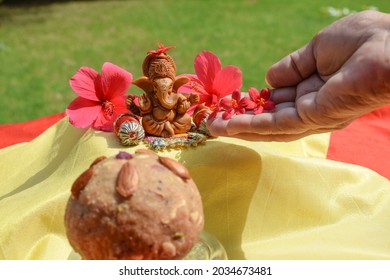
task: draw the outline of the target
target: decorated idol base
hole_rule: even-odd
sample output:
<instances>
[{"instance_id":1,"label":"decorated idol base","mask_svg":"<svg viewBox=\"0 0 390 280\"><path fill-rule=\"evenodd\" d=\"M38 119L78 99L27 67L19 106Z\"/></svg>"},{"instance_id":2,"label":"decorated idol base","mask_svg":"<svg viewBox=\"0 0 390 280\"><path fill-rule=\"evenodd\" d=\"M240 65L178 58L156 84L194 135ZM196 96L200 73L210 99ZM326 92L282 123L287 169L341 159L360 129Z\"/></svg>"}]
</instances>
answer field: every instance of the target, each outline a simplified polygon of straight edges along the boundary
<instances>
[{"instance_id":1,"label":"decorated idol base","mask_svg":"<svg viewBox=\"0 0 390 280\"><path fill-rule=\"evenodd\" d=\"M202 231L200 237L198 241L184 259L185 260L227 260L227 255L225 250L223 246L214 236L210 234L205 231ZM81 260L81 256L73 250L68 257L68 260Z\"/></svg>"}]
</instances>

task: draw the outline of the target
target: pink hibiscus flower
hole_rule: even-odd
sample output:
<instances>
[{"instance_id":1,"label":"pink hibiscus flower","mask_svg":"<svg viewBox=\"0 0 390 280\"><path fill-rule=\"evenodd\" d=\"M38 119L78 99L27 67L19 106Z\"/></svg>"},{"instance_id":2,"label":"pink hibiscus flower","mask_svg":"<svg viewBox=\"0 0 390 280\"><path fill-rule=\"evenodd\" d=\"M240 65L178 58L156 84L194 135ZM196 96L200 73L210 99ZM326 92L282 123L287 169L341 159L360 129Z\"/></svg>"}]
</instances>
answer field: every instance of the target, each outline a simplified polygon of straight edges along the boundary
<instances>
[{"instance_id":1,"label":"pink hibiscus flower","mask_svg":"<svg viewBox=\"0 0 390 280\"><path fill-rule=\"evenodd\" d=\"M231 97L232 98L223 98L220 102L221 107L226 111L222 114L222 118L226 120L227 119L229 119L234 115L244 114L246 112L246 108L248 105L249 98L241 98L241 92L237 90L235 91L234 91Z\"/></svg>"},{"instance_id":2,"label":"pink hibiscus flower","mask_svg":"<svg viewBox=\"0 0 390 280\"><path fill-rule=\"evenodd\" d=\"M240 69L234 66L227 66L223 68L220 59L214 54L207 51L203 51L196 56L194 63L195 71L196 75L186 75L190 80L190 82L181 87L180 91L184 93L193 93L195 92L199 94L199 102L192 108L195 108L197 104L203 104L211 109L213 113L209 116L212 117L219 111L220 107L219 103L222 98L233 93L235 91L240 89L242 85L242 74ZM189 110L190 114L193 111Z\"/></svg>"},{"instance_id":3,"label":"pink hibiscus flower","mask_svg":"<svg viewBox=\"0 0 390 280\"><path fill-rule=\"evenodd\" d=\"M77 72L70 80L70 86L78 96L70 103L65 112L69 117L71 124L78 128L85 128L92 125L92 128L109 132L113 131L113 124L117 116L127 111L126 104L126 93L131 85L132 79L132 74L113 64L108 62L103 64L101 75L93 69L88 67L81 67Z\"/></svg>"},{"instance_id":4,"label":"pink hibiscus flower","mask_svg":"<svg viewBox=\"0 0 390 280\"><path fill-rule=\"evenodd\" d=\"M247 107L246 108L254 111L254 114L259 114L263 112L265 110L271 110L275 109L275 104L273 101L269 100L271 94L270 89L266 88L263 88L260 92L255 88L251 87L248 91L250 97L250 101L248 97L247 103ZM243 98L247 100L247 97Z\"/></svg>"}]
</instances>

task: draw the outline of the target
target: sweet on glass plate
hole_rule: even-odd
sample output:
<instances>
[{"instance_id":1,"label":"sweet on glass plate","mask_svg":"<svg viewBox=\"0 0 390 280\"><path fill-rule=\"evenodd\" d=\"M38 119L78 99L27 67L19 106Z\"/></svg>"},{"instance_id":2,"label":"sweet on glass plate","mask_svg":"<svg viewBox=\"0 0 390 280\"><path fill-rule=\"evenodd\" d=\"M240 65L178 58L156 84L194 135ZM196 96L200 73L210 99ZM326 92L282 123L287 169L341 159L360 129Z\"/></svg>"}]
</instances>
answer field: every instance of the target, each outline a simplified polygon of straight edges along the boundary
<instances>
[{"instance_id":1,"label":"sweet on glass plate","mask_svg":"<svg viewBox=\"0 0 390 280\"><path fill-rule=\"evenodd\" d=\"M211 234L205 231L202 231L199 240L195 244L191 251L187 255L187 256L182 259L186 260L227 260L227 254L222 244ZM81 260L81 256L76 252L72 250L67 260Z\"/></svg>"}]
</instances>

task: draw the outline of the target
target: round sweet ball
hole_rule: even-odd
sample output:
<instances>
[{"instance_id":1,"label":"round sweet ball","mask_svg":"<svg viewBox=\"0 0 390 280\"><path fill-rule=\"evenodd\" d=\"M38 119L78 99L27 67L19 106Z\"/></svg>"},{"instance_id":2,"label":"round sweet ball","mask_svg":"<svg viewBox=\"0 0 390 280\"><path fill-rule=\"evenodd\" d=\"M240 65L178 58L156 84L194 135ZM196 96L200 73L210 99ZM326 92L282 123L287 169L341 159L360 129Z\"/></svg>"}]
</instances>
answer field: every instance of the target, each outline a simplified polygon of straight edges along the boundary
<instances>
[{"instance_id":1,"label":"round sweet ball","mask_svg":"<svg viewBox=\"0 0 390 280\"><path fill-rule=\"evenodd\" d=\"M114 157L107 158L103 157L99 158L83 173L77 178L72 187L65 214L65 224L68 240L74 249L84 259L182 259L191 249L198 239L204 224L202 203L200 194L187 168L175 160L165 157L161 157L149 150L139 150L132 154L121 152Z\"/></svg>"}]
</instances>

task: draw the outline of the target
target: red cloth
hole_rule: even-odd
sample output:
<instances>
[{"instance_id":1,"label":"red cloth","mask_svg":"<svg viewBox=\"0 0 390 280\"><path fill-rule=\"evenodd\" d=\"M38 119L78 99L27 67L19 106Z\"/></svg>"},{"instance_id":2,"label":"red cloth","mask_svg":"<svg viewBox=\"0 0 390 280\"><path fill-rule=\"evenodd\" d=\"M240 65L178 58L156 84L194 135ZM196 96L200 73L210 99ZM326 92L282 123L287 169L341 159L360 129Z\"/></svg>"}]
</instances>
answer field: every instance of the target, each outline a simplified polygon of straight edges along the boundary
<instances>
[{"instance_id":1,"label":"red cloth","mask_svg":"<svg viewBox=\"0 0 390 280\"><path fill-rule=\"evenodd\" d=\"M327 157L329 159L350 163L370 168L390 180L390 105L388 105L361 117L354 121L347 127L341 130L332 132L331 134Z\"/></svg>"},{"instance_id":2,"label":"red cloth","mask_svg":"<svg viewBox=\"0 0 390 280\"><path fill-rule=\"evenodd\" d=\"M331 133L327 156L328 159L359 165L372 169L390 180L390 105L389 105L368 114L354 121L346 128ZM0 149L17 143L29 141L36 137L49 127L65 116L65 112L26 122L21 123L0 125Z\"/></svg>"},{"instance_id":3,"label":"red cloth","mask_svg":"<svg viewBox=\"0 0 390 280\"><path fill-rule=\"evenodd\" d=\"M44 117L30 121L18 123L0 125L0 148L2 148L15 144L29 141L35 138L52 125L54 124L65 116L65 112L60 113Z\"/></svg>"}]
</instances>

